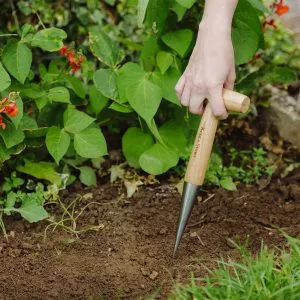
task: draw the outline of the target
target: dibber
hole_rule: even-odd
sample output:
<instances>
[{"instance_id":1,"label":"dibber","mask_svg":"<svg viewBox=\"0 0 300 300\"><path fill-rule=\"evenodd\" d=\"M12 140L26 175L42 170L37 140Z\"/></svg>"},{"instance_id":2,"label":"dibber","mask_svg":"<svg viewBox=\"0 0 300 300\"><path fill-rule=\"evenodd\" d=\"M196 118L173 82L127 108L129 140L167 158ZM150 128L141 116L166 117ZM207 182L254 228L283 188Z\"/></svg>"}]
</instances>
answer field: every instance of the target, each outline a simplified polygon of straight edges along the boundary
<instances>
[{"instance_id":1,"label":"dibber","mask_svg":"<svg viewBox=\"0 0 300 300\"><path fill-rule=\"evenodd\" d=\"M175 256L178 248L185 228L192 211L199 187L203 184L210 157L215 136L218 124L218 119L215 118L209 104L206 107L199 126L185 176L185 179L182 198L175 243L173 254L173 258ZM234 112L245 113L249 109L250 101L249 97L236 92L225 89L223 89L223 98L226 109L230 112Z\"/></svg>"}]
</instances>

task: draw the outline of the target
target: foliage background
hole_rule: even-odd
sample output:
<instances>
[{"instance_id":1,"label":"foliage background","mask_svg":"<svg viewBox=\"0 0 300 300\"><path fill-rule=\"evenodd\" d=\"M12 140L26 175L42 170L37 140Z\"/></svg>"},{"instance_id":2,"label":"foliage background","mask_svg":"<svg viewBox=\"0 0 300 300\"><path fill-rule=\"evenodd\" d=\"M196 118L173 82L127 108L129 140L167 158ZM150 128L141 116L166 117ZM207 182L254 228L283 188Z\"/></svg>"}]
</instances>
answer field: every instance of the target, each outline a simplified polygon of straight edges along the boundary
<instances>
[{"instance_id":1,"label":"foliage background","mask_svg":"<svg viewBox=\"0 0 300 300\"><path fill-rule=\"evenodd\" d=\"M17 105L20 111L15 118L5 117L7 128L0 131L0 166L7 188L2 188L3 204L8 213L16 208L16 201L22 202L22 195L7 203L7 196L22 187L23 182L14 182L22 173L50 183L58 189L79 179L86 185L96 184L96 170L100 168L102 157L108 153L106 139L111 134L122 136L122 150L128 165L154 175L162 174L173 168L178 172L189 156L195 132L199 123L199 117L191 115L181 107L175 94L174 87L186 64L195 40L195 36L203 11L204 2L192 0L107 0L103 1L93 0L60 1L32 0L4 2L0 20L1 35L0 91L3 98L13 92L18 94ZM259 0L240 0L234 17L232 35L237 67L237 90L250 96L255 100L258 87L267 83L286 85L296 80L299 69L299 49L293 43L291 34L281 29L263 28L262 23L274 13ZM245 172L235 166L223 167L220 152L216 148L207 177L207 182L235 190L234 180L255 181L260 175L273 173L265 159L263 150L254 151L259 165L256 172L244 180L240 174ZM254 101L249 115L256 114ZM10 176L11 171L18 171Z\"/></svg>"}]
</instances>

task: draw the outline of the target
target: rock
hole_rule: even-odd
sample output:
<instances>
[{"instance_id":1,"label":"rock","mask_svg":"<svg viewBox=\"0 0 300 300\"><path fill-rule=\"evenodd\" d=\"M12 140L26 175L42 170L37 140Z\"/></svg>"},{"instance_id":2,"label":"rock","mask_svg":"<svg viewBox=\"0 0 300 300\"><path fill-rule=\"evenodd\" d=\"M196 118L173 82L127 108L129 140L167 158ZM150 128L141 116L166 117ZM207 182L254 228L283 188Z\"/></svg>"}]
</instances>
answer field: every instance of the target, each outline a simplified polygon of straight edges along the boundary
<instances>
[{"instance_id":1,"label":"rock","mask_svg":"<svg viewBox=\"0 0 300 300\"><path fill-rule=\"evenodd\" d=\"M297 101L291 99L292 97L288 96L286 92L273 87L266 87L273 95L270 100L270 107L265 111L266 117L266 122L269 124L274 124L282 138L290 142L300 149L300 134L299 130L300 126L300 112L297 112L296 107Z\"/></svg>"},{"instance_id":2,"label":"rock","mask_svg":"<svg viewBox=\"0 0 300 300\"><path fill-rule=\"evenodd\" d=\"M151 271L153 272L149 275L150 279L154 280L158 275L159 273L155 271Z\"/></svg>"}]
</instances>

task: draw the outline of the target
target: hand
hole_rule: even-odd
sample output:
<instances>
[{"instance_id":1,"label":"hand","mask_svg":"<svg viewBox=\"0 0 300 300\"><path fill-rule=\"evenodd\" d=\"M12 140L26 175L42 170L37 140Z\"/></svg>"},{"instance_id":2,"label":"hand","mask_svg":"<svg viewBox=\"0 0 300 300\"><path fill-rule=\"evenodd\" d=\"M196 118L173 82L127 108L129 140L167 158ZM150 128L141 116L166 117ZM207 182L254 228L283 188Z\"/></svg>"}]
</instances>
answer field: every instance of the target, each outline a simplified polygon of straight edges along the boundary
<instances>
[{"instance_id":1,"label":"hand","mask_svg":"<svg viewBox=\"0 0 300 300\"><path fill-rule=\"evenodd\" d=\"M175 88L177 96L181 101L181 105L188 107L191 113L202 115L204 110L204 100L207 99L212 109L213 113L217 118L222 119L227 118L227 112L223 101L222 94L223 87L229 89L233 89L235 80L235 74L234 53L231 38L231 30L227 30L219 26L208 26L204 24L200 24L196 44L194 48L187 67L177 84Z\"/></svg>"}]
</instances>

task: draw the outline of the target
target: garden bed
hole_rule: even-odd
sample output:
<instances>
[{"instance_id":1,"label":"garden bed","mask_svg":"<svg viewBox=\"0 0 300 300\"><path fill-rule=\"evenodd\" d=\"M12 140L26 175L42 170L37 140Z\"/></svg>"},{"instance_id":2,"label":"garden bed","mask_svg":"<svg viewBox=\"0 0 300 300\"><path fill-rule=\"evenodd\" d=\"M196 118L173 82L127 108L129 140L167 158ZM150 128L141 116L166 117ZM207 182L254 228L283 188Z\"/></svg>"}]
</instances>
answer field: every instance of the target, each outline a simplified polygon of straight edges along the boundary
<instances>
[{"instance_id":1,"label":"garden bed","mask_svg":"<svg viewBox=\"0 0 300 300\"><path fill-rule=\"evenodd\" d=\"M269 247L284 247L287 243L276 228L280 228L290 235L300 236L300 196L299 173L295 172L283 182L276 181L265 187L252 186L246 187L240 186L238 192L230 192L220 189L203 191L195 208L182 242L177 258L173 259L171 255L173 246L180 201L180 196L175 187L166 183L155 186L142 188L129 199L121 198L119 185L102 184L98 187L86 189L77 188L63 193L64 203L70 203L77 198L74 215L86 206L77 223L77 230L92 225L101 225L98 232L88 231L77 237L57 228L53 233L49 229L44 241L44 232L48 222L31 225L22 220L12 216L5 220L9 237L7 242L2 236L0 242L0 299L117 299L139 299L157 293L157 298L165 299L176 282L186 283L193 273L195 277L207 274L208 270L216 267L216 261L221 258L238 260L239 252L231 241L247 242L249 249L254 253L260 250L262 242ZM57 204L48 208L57 216L62 213ZM96 202L87 207L89 202Z\"/></svg>"}]
</instances>

